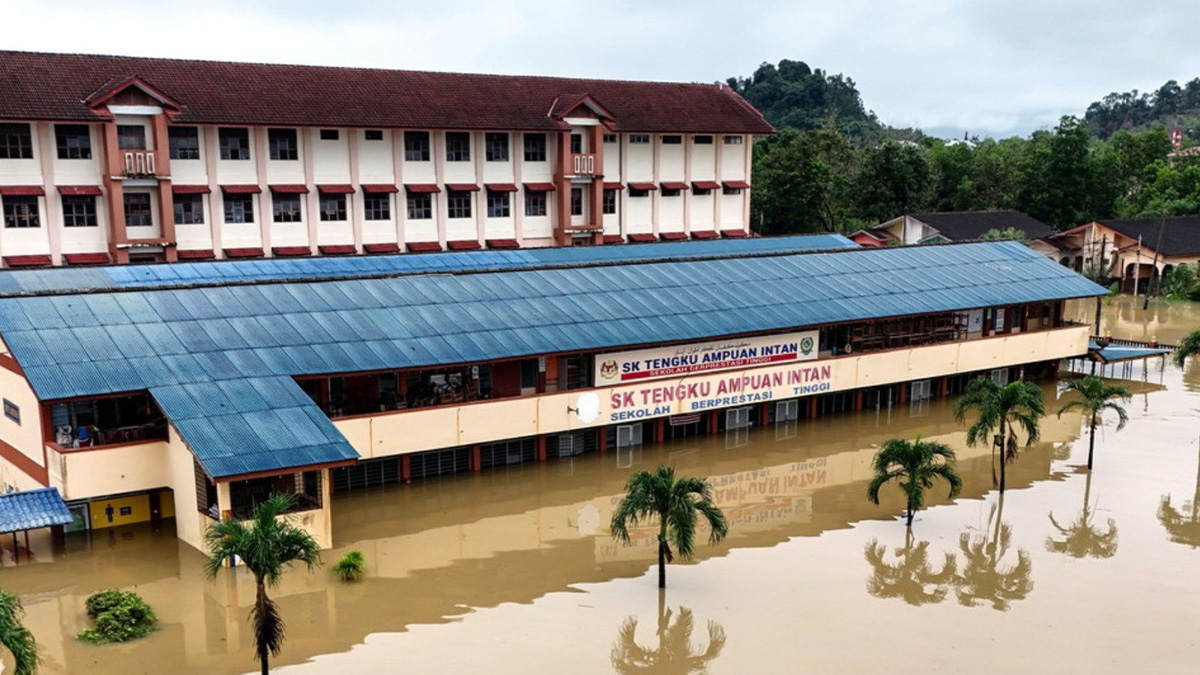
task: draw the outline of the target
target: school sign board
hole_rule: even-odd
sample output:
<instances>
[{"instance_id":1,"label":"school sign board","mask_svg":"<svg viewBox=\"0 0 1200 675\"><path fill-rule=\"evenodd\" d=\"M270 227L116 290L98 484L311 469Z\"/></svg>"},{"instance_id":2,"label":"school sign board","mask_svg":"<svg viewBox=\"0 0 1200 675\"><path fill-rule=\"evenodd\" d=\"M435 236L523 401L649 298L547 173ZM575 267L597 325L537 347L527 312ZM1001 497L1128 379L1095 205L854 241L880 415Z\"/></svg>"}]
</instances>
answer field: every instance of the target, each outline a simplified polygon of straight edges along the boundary
<instances>
[{"instance_id":1,"label":"school sign board","mask_svg":"<svg viewBox=\"0 0 1200 675\"><path fill-rule=\"evenodd\" d=\"M776 335L741 338L597 355L595 359L595 386L605 386L733 369L771 365L782 365L816 359L818 348L818 331L814 330Z\"/></svg>"}]
</instances>

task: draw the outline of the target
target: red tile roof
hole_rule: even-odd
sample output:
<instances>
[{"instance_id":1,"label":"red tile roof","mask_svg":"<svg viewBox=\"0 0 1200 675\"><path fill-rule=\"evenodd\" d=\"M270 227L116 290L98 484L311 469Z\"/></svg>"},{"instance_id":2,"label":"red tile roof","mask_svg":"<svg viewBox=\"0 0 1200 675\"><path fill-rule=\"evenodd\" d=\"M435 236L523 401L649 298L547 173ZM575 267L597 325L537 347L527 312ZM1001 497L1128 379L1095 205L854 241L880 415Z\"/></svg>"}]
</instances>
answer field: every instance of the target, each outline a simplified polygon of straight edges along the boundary
<instances>
[{"instance_id":1,"label":"red tile roof","mask_svg":"<svg viewBox=\"0 0 1200 675\"><path fill-rule=\"evenodd\" d=\"M213 259L215 256L213 249L179 249L177 255L180 260L194 260Z\"/></svg>"},{"instance_id":2,"label":"red tile roof","mask_svg":"<svg viewBox=\"0 0 1200 675\"><path fill-rule=\"evenodd\" d=\"M745 238L749 236L746 231L738 229L722 229L721 232L722 236L726 238Z\"/></svg>"},{"instance_id":3,"label":"red tile roof","mask_svg":"<svg viewBox=\"0 0 1200 675\"><path fill-rule=\"evenodd\" d=\"M224 193L231 194L256 194L261 193L261 188L257 185L222 185L221 188Z\"/></svg>"},{"instance_id":4,"label":"red tile roof","mask_svg":"<svg viewBox=\"0 0 1200 675\"><path fill-rule=\"evenodd\" d=\"M623 190L625 187L623 183L617 182L604 182L603 187L607 190Z\"/></svg>"},{"instance_id":5,"label":"red tile roof","mask_svg":"<svg viewBox=\"0 0 1200 675\"><path fill-rule=\"evenodd\" d=\"M357 252L354 245L321 245L317 248L321 254L328 255L339 255L354 254ZM396 246L396 250L398 251L398 246ZM371 244L366 245L371 247Z\"/></svg>"},{"instance_id":6,"label":"red tile roof","mask_svg":"<svg viewBox=\"0 0 1200 675\"><path fill-rule=\"evenodd\" d=\"M304 246L281 246L272 248L272 254L275 256L285 257L294 256L306 256L311 255L311 248Z\"/></svg>"},{"instance_id":7,"label":"red tile roof","mask_svg":"<svg viewBox=\"0 0 1200 675\"><path fill-rule=\"evenodd\" d=\"M172 184L172 192L175 194L207 194L211 192L210 186L204 185L184 185Z\"/></svg>"},{"instance_id":8,"label":"red tile roof","mask_svg":"<svg viewBox=\"0 0 1200 675\"><path fill-rule=\"evenodd\" d=\"M538 183L525 183L524 186L527 191L536 192L546 192L555 190L555 185L552 183Z\"/></svg>"},{"instance_id":9,"label":"red tile roof","mask_svg":"<svg viewBox=\"0 0 1200 675\"><path fill-rule=\"evenodd\" d=\"M326 194L352 194L356 192L355 186L348 184L320 184L316 186L319 192Z\"/></svg>"},{"instance_id":10,"label":"red tile roof","mask_svg":"<svg viewBox=\"0 0 1200 675\"><path fill-rule=\"evenodd\" d=\"M228 248L223 249L225 256L229 258L250 258L263 257L264 253L263 248Z\"/></svg>"},{"instance_id":11,"label":"red tile roof","mask_svg":"<svg viewBox=\"0 0 1200 675\"><path fill-rule=\"evenodd\" d=\"M440 193L441 189L435 184L405 184L405 187L408 192L421 194L424 193Z\"/></svg>"},{"instance_id":12,"label":"red tile roof","mask_svg":"<svg viewBox=\"0 0 1200 675\"><path fill-rule=\"evenodd\" d=\"M108 253L70 253L62 255L68 265L101 265L110 263L110 259Z\"/></svg>"},{"instance_id":13,"label":"red tile roof","mask_svg":"<svg viewBox=\"0 0 1200 675\"><path fill-rule=\"evenodd\" d=\"M517 186L513 184L503 183L487 183L485 186L487 190L494 192L517 192L518 190Z\"/></svg>"},{"instance_id":14,"label":"red tile roof","mask_svg":"<svg viewBox=\"0 0 1200 675\"><path fill-rule=\"evenodd\" d=\"M719 236L717 232L712 230L703 230L699 231L693 231L691 234L692 238L700 240L707 239L714 239Z\"/></svg>"},{"instance_id":15,"label":"red tile roof","mask_svg":"<svg viewBox=\"0 0 1200 675\"><path fill-rule=\"evenodd\" d=\"M407 245L408 250L412 252L426 252L441 251L442 249L441 245L437 242L408 242Z\"/></svg>"},{"instance_id":16,"label":"red tile roof","mask_svg":"<svg viewBox=\"0 0 1200 675\"><path fill-rule=\"evenodd\" d=\"M464 183L447 183L446 186L447 190L452 191L465 192L472 192L479 191L480 187L476 184Z\"/></svg>"},{"instance_id":17,"label":"red tile roof","mask_svg":"<svg viewBox=\"0 0 1200 675\"><path fill-rule=\"evenodd\" d=\"M632 182L632 180L629 184L630 189L649 191L654 191L658 189L657 185L653 183L643 182Z\"/></svg>"},{"instance_id":18,"label":"red tile roof","mask_svg":"<svg viewBox=\"0 0 1200 675\"><path fill-rule=\"evenodd\" d=\"M102 192L101 188L97 186L91 185L69 186L61 185L56 188L60 194L66 196L101 196Z\"/></svg>"},{"instance_id":19,"label":"red tile roof","mask_svg":"<svg viewBox=\"0 0 1200 675\"><path fill-rule=\"evenodd\" d=\"M307 194L309 191L306 185L300 184L278 184L278 185L269 185L270 190L275 193L286 194Z\"/></svg>"},{"instance_id":20,"label":"red tile roof","mask_svg":"<svg viewBox=\"0 0 1200 675\"><path fill-rule=\"evenodd\" d=\"M372 243L364 244L363 248L365 252L374 254L397 253L402 251L398 243Z\"/></svg>"},{"instance_id":21,"label":"red tile roof","mask_svg":"<svg viewBox=\"0 0 1200 675\"><path fill-rule=\"evenodd\" d=\"M661 185L664 189L683 190L689 189L688 183L683 182L662 182Z\"/></svg>"},{"instance_id":22,"label":"red tile roof","mask_svg":"<svg viewBox=\"0 0 1200 675\"><path fill-rule=\"evenodd\" d=\"M365 193L373 193L377 194L382 193L398 193L399 189L396 185L390 184L362 184L361 187Z\"/></svg>"},{"instance_id":23,"label":"red tile roof","mask_svg":"<svg viewBox=\"0 0 1200 675\"><path fill-rule=\"evenodd\" d=\"M39 186L0 186L0 196L44 196L44 189Z\"/></svg>"},{"instance_id":24,"label":"red tile roof","mask_svg":"<svg viewBox=\"0 0 1200 675\"><path fill-rule=\"evenodd\" d=\"M748 189L751 187L750 184L745 181L738 181L724 181L723 184L725 188L736 189Z\"/></svg>"},{"instance_id":25,"label":"red tile roof","mask_svg":"<svg viewBox=\"0 0 1200 675\"><path fill-rule=\"evenodd\" d=\"M563 130L565 124L546 113L552 106L586 95L615 119L614 128L628 132L712 132L766 134L775 131L751 105L724 85L576 79L532 76L510 76L222 62L91 55L0 51L0 72L5 75L0 91L0 119L95 120L97 115L86 101L118 89L123 81L144 85L180 107L175 123L511 130Z\"/></svg>"},{"instance_id":26,"label":"red tile roof","mask_svg":"<svg viewBox=\"0 0 1200 675\"><path fill-rule=\"evenodd\" d=\"M660 235L661 239L665 241L675 241L687 239L688 235L683 232L661 232Z\"/></svg>"},{"instance_id":27,"label":"red tile roof","mask_svg":"<svg viewBox=\"0 0 1200 675\"><path fill-rule=\"evenodd\" d=\"M605 234L607 235L603 235L603 244L615 244L624 243L624 238L620 235L609 235Z\"/></svg>"},{"instance_id":28,"label":"red tile roof","mask_svg":"<svg viewBox=\"0 0 1200 675\"><path fill-rule=\"evenodd\" d=\"M488 248L493 249L516 249L520 248L519 242L514 239L488 239L486 242Z\"/></svg>"},{"instance_id":29,"label":"red tile roof","mask_svg":"<svg viewBox=\"0 0 1200 675\"><path fill-rule=\"evenodd\" d=\"M694 181L692 184L693 188L698 189L704 189L713 190L720 189L721 185L714 181Z\"/></svg>"},{"instance_id":30,"label":"red tile roof","mask_svg":"<svg viewBox=\"0 0 1200 675\"><path fill-rule=\"evenodd\" d=\"M646 233L636 233L628 235L628 239L632 242L653 242L657 240L654 234Z\"/></svg>"},{"instance_id":31,"label":"red tile roof","mask_svg":"<svg viewBox=\"0 0 1200 675\"><path fill-rule=\"evenodd\" d=\"M482 248L477 240L451 240L447 242L447 247L451 250L477 250Z\"/></svg>"},{"instance_id":32,"label":"red tile roof","mask_svg":"<svg viewBox=\"0 0 1200 675\"><path fill-rule=\"evenodd\" d=\"M4 256L3 261L10 267L38 267L49 266L53 263L50 255L14 255L12 256Z\"/></svg>"}]
</instances>

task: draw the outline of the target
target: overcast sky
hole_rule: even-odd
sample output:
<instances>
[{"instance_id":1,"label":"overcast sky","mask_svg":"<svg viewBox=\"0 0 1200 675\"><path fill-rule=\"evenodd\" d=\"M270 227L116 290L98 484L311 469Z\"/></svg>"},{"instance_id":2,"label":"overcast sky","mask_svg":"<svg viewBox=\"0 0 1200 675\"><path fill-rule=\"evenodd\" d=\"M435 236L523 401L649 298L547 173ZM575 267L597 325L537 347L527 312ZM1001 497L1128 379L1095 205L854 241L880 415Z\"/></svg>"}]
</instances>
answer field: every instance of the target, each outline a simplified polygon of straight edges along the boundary
<instances>
[{"instance_id":1,"label":"overcast sky","mask_svg":"<svg viewBox=\"0 0 1200 675\"><path fill-rule=\"evenodd\" d=\"M0 17L6 26L0 48L433 70L710 82L751 73L761 62L790 58L855 79L867 105L885 122L899 126L915 125L940 134L1013 135L1053 125L1061 114L1081 114L1088 103L1112 91L1155 89L1169 78L1184 81L1200 76L1200 12L1195 0L797 0L595 0L586 3L563 0L390 1L374 0L210 0L103 3L92 0L0 0Z\"/></svg>"}]
</instances>

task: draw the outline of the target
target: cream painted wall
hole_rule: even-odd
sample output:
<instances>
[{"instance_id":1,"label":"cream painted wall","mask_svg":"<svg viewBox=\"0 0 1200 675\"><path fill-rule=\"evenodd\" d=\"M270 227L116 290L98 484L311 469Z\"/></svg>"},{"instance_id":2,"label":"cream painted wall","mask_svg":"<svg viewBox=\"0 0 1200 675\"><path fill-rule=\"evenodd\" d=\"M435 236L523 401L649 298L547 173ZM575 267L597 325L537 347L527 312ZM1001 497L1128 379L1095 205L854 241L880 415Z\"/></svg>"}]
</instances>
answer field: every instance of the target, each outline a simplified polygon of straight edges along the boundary
<instances>
[{"instance_id":1,"label":"cream painted wall","mask_svg":"<svg viewBox=\"0 0 1200 675\"><path fill-rule=\"evenodd\" d=\"M659 196L659 232L682 232L684 228L684 201L689 191L681 191L678 196L669 197Z\"/></svg>"},{"instance_id":2,"label":"cream painted wall","mask_svg":"<svg viewBox=\"0 0 1200 675\"><path fill-rule=\"evenodd\" d=\"M249 128L250 140L250 158L246 160L226 160L216 157L217 185L243 185L256 184L260 183L257 171L257 154L260 147L266 147L266 143L259 143L258 136L263 135L265 139L266 130L258 128ZM218 138L218 128L213 128L211 133L214 139ZM219 141L213 143L215 148L219 147Z\"/></svg>"},{"instance_id":3,"label":"cream painted wall","mask_svg":"<svg viewBox=\"0 0 1200 675\"><path fill-rule=\"evenodd\" d=\"M692 192L689 197L690 201L689 212L690 232L703 231L710 231L714 229L714 206L715 194L721 192L717 190L705 195L698 195Z\"/></svg>"},{"instance_id":4,"label":"cream painted wall","mask_svg":"<svg viewBox=\"0 0 1200 675\"><path fill-rule=\"evenodd\" d=\"M623 137L625 147L626 173L621 177L623 181L633 181L648 182L654 180L653 167L653 151L654 145L650 143L628 143L628 134Z\"/></svg>"},{"instance_id":5,"label":"cream painted wall","mask_svg":"<svg viewBox=\"0 0 1200 675\"><path fill-rule=\"evenodd\" d=\"M52 449L48 450L50 462L56 464L57 474L62 481L63 497L68 500L85 499L106 495L143 491L166 487L174 488L168 454L168 444L165 440L126 446L59 452ZM191 493L195 489L193 479ZM194 498L191 509L195 510Z\"/></svg>"},{"instance_id":6,"label":"cream painted wall","mask_svg":"<svg viewBox=\"0 0 1200 675\"><path fill-rule=\"evenodd\" d=\"M383 135L383 140L365 140L365 129L345 130L347 134L352 133L357 135L358 141L358 167L359 179L362 183L371 184L391 184L395 182L392 130L380 130Z\"/></svg>"},{"instance_id":7,"label":"cream painted wall","mask_svg":"<svg viewBox=\"0 0 1200 675\"><path fill-rule=\"evenodd\" d=\"M690 165L690 181L716 180L716 143L720 143L720 136L712 136L714 142L710 144L698 144L694 142L694 136L690 139L692 143Z\"/></svg>"},{"instance_id":8,"label":"cream painted wall","mask_svg":"<svg viewBox=\"0 0 1200 675\"><path fill-rule=\"evenodd\" d=\"M446 161L445 152L445 135L441 132L434 132L440 137L440 141L432 151L431 157L442 165L444 183L466 183L475 184L479 183L476 171L476 159L482 156L484 151L482 141L482 133L471 132L471 154L470 161Z\"/></svg>"},{"instance_id":9,"label":"cream painted wall","mask_svg":"<svg viewBox=\"0 0 1200 675\"><path fill-rule=\"evenodd\" d=\"M0 440L15 448L38 466L45 466L42 452L43 448L42 427L39 402L25 378L4 368L0 368L0 396L19 406L21 420L19 424L0 413ZM25 489L41 486L19 469L0 458L0 489L7 483ZM7 348L0 344L0 350L7 354Z\"/></svg>"},{"instance_id":10,"label":"cream painted wall","mask_svg":"<svg viewBox=\"0 0 1200 675\"><path fill-rule=\"evenodd\" d=\"M630 197L628 188L621 199L621 203L625 209L625 234L640 233L651 233L653 229L652 221L653 213L652 201L658 198L652 194L644 197Z\"/></svg>"},{"instance_id":11,"label":"cream painted wall","mask_svg":"<svg viewBox=\"0 0 1200 675\"><path fill-rule=\"evenodd\" d=\"M751 137L744 137L743 144L724 144L723 136L718 136L716 141L723 144L721 151L720 180L747 180L746 169L746 154L750 146Z\"/></svg>"},{"instance_id":12,"label":"cream painted wall","mask_svg":"<svg viewBox=\"0 0 1200 675\"><path fill-rule=\"evenodd\" d=\"M684 144L666 144L662 142L663 135L655 135L655 144L660 154L659 159L659 181L682 181L686 179L684 167Z\"/></svg>"},{"instance_id":13,"label":"cream painted wall","mask_svg":"<svg viewBox=\"0 0 1200 675\"><path fill-rule=\"evenodd\" d=\"M320 130L315 130L309 135L304 136L306 141L311 138L311 147L304 148L313 154L313 176L315 184L350 184L349 140L347 135L354 130L342 129L336 129L339 137L335 140L321 140L320 135Z\"/></svg>"},{"instance_id":14,"label":"cream painted wall","mask_svg":"<svg viewBox=\"0 0 1200 675\"><path fill-rule=\"evenodd\" d=\"M726 195L723 191L716 191L717 197L720 201L720 229L746 229L746 218L744 212L744 194Z\"/></svg>"}]
</instances>

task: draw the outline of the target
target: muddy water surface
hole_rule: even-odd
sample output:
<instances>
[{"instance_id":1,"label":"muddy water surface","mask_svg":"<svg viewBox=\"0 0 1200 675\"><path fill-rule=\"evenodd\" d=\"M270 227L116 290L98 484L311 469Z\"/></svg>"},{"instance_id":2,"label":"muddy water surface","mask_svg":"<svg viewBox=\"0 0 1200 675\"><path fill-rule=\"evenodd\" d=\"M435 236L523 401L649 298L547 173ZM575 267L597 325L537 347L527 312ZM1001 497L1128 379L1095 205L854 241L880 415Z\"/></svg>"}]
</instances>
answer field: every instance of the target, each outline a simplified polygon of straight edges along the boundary
<instances>
[{"instance_id":1,"label":"muddy water surface","mask_svg":"<svg viewBox=\"0 0 1200 675\"><path fill-rule=\"evenodd\" d=\"M736 435L682 439L629 454L609 453L341 495L334 502L336 547L327 561L354 547L368 557L368 578L359 584L336 583L328 572L292 571L275 593L288 624L288 643L276 663L281 673L397 672L438 673L959 673L1192 673L1200 650L1200 512L1200 368L1160 370L1157 361L1134 371L1127 429L1104 428L1097 439L1096 469L1090 477L1080 469L1088 441L1078 414L1046 418L1042 443L1023 451L1009 473L1009 492L998 500L986 450L967 448L945 400L849 414ZM5 553L0 585L21 595L44 653L46 673L237 673L254 671L247 615L254 585L242 570L206 582L198 553L176 542L169 528L132 528L68 539L66 551L35 542L36 561L15 566ZM695 562L670 566L665 596L655 590L653 530L635 532L632 546L615 545L606 535L607 521L629 471L671 461L685 474L710 477L732 524L729 539L716 546L701 545ZM898 490L887 489L880 508L864 500L870 458L879 444L896 436L944 441L960 452L964 495L950 504L941 486L906 538ZM93 647L71 637L84 627L83 598L111 585L136 589L156 608L164 628L146 640L120 647ZM1122 298L1103 309L1113 335L1175 342L1200 322L1195 305L1142 306Z\"/></svg>"}]
</instances>

